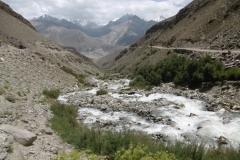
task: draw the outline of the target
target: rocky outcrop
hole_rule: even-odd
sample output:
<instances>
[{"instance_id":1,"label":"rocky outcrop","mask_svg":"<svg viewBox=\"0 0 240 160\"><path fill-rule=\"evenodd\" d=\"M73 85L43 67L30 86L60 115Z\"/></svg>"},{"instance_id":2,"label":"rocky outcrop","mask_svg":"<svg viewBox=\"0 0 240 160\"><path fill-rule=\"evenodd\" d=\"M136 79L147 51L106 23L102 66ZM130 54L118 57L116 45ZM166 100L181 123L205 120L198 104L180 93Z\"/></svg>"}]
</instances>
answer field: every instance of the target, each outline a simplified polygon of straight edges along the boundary
<instances>
[{"instance_id":1,"label":"rocky outcrop","mask_svg":"<svg viewBox=\"0 0 240 160\"><path fill-rule=\"evenodd\" d=\"M29 146L33 144L33 143L37 138L37 136L33 133L26 130L19 129L13 126L7 125L2 125L1 127L0 125L0 130L13 136L15 140L24 146Z\"/></svg>"}]
</instances>

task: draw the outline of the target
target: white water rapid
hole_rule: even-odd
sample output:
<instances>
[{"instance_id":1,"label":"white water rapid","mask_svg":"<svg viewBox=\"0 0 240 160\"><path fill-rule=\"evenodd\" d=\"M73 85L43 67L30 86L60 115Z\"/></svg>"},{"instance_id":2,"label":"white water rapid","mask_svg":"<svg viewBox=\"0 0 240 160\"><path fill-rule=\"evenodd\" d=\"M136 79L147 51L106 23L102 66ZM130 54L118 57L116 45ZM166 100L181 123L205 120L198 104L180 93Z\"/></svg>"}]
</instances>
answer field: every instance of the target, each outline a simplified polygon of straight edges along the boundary
<instances>
[{"instance_id":1,"label":"white water rapid","mask_svg":"<svg viewBox=\"0 0 240 160\"><path fill-rule=\"evenodd\" d=\"M149 134L160 135L167 140L176 140L204 142L211 146L216 144L216 143L221 136L225 137L229 146L239 147L240 143L240 115L235 113L229 113L223 109L216 112L212 112L206 111L206 107L207 103L203 101L194 99L190 99L172 94L160 93L153 93L147 96L142 92L144 94L135 93L130 95L128 94L121 94L118 92L122 88L128 86L130 80L124 80L124 83L109 82L107 89L109 91L108 95L114 99L118 99L127 103L135 103L133 102L149 104L160 99L170 102L165 105L158 106L153 109L149 115L154 116L155 120L140 116L133 112L123 111L117 111L109 110L107 111L89 107L80 107L78 113L81 118L81 122L91 126L91 125L95 125L100 122L104 122L104 127L106 128L118 130L125 128L132 130L145 132ZM77 93L77 92L60 96L58 100L66 103L69 97ZM86 91L80 91L86 94L90 94L94 97L98 88L93 88L92 90ZM83 97L79 97L80 100Z\"/></svg>"}]
</instances>

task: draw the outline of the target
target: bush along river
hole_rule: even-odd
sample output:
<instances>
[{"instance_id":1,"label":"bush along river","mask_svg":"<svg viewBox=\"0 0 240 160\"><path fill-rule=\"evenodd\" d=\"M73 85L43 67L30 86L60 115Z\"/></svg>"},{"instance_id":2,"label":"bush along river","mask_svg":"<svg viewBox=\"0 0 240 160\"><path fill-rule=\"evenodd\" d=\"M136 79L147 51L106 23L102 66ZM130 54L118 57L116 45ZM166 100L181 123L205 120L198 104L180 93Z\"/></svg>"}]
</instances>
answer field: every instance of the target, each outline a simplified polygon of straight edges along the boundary
<instances>
[{"instance_id":1,"label":"bush along river","mask_svg":"<svg viewBox=\"0 0 240 160\"><path fill-rule=\"evenodd\" d=\"M201 95L196 91L188 91L179 93L178 90L174 90L171 86L171 84L163 84L159 87L155 87L151 91L137 90L128 87L130 81L127 79L115 80L104 82L105 81L95 80L97 84L95 88L82 90L75 92L67 93L58 97L58 102L70 104L79 106L78 115L78 119L80 123L83 123L90 127L96 127L105 130L109 129L118 131L125 130L139 131L144 132L150 135L155 139L161 141L173 141L178 140L188 142L192 142L203 143L209 146L221 145L234 147L236 148L240 146L240 118L239 113L233 113L229 112L224 109L213 110L209 104L201 99ZM96 96L96 93L100 88L108 91L107 95Z\"/></svg>"}]
</instances>

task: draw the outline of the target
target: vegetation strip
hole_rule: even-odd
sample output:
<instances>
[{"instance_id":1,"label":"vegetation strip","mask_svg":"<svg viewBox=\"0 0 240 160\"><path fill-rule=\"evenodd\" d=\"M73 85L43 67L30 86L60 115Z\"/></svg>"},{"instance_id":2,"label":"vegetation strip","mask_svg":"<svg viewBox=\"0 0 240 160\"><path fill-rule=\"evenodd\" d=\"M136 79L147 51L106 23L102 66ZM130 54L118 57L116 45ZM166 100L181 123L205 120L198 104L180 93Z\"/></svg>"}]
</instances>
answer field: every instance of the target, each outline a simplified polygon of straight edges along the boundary
<instances>
[{"instance_id":1,"label":"vegetation strip","mask_svg":"<svg viewBox=\"0 0 240 160\"><path fill-rule=\"evenodd\" d=\"M240 69L235 67L227 69L225 69L222 63L216 62L208 55L198 60L188 60L184 57L178 56L174 54L163 60L154 65L141 68L135 72L135 79L130 85L134 87L142 88L153 85L156 86L163 82L173 82L178 85L186 85L192 88L201 86L202 82L208 82L213 83L218 81L231 80L240 80Z\"/></svg>"}]
</instances>

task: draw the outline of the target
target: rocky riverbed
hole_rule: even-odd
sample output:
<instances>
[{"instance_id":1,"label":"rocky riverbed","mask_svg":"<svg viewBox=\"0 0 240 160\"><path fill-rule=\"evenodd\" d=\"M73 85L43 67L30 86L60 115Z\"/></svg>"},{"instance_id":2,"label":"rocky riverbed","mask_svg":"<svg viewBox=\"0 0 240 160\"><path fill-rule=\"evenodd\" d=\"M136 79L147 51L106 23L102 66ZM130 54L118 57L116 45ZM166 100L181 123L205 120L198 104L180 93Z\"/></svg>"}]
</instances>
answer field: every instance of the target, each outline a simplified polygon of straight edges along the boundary
<instances>
[{"instance_id":1,"label":"rocky riverbed","mask_svg":"<svg viewBox=\"0 0 240 160\"><path fill-rule=\"evenodd\" d=\"M240 120L239 113L232 113L234 112L239 112L237 107L233 108L227 107L218 98L214 92L200 92L200 90L190 90L186 88L179 88L170 83L159 86L154 88L150 91L138 90L128 87L129 81L127 79L107 81L107 82L95 80L95 87L65 94L59 97L58 100L63 103L73 104L79 106L79 114L78 119L80 123L84 123L90 127L94 126L103 130L109 129L118 131L120 130L127 129L144 132L150 135L157 140L162 141L173 141L178 140L196 142L205 142L209 145L214 145L219 143L228 146L238 147L240 143ZM96 96L96 92L101 88L108 90L108 94L106 95ZM224 99L224 94L220 98Z\"/></svg>"}]
</instances>

